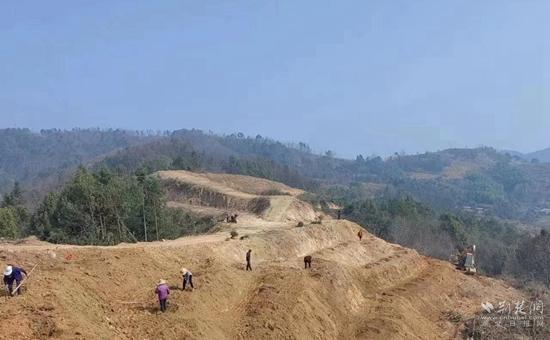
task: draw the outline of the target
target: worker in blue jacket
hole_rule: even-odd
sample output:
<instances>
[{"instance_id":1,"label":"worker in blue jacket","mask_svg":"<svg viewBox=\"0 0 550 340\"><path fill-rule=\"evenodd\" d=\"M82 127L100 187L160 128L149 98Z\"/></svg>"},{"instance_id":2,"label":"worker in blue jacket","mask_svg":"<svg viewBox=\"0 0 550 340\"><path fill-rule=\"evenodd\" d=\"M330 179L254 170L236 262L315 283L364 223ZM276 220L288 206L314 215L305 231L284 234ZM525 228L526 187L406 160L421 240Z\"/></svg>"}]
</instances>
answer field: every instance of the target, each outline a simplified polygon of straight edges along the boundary
<instances>
[{"instance_id":1,"label":"worker in blue jacket","mask_svg":"<svg viewBox=\"0 0 550 340\"><path fill-rule=\"evenodd\" d=\"M3 279L5 285L6 285L10 295L12 295L15 293L12 289L19 287L21 282L23 281L23 273L27 277L27 272L22 268L14 266L8 265L5 270L3 274L4 274ZM21 288L17 289L17 294L20 295L21 293ZM13 287L14 282L17 284Z\"/></svg>"}]
</instances>

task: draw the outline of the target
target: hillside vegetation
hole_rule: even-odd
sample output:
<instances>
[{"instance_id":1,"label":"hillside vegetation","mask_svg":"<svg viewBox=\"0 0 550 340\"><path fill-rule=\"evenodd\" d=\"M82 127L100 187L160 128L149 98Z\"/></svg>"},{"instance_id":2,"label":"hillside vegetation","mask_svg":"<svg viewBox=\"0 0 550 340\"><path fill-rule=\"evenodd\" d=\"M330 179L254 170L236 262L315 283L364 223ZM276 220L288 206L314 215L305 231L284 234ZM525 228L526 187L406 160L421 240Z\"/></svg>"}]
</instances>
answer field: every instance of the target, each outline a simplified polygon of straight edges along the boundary
<instances>
[{"instance_id":1,"label":"hillside vegetation","mask_svg":"<svg viewBox=\"0 0 550 340\"><path fill-rule=\"evenodd\" d=\"M242 174L276 180L292 186L315 191L322 184L352 185L358 183L365 184L365 191L357 193L368 197L385 192L395 194L405 193L435 209L460 210L466 209L482 211L499 217L533 222L538 218L542 210L550 208L550 164L525 162L519 157L502 153L490 148L468 149L454 149L416 155L395 155L386 159L375 156L365 157L358 155L354 161L335 158L332 152L321 155L313 154L307 144L288 145L258 136L246 137L241 134L222 136L207 134L197 130L183 130L146 135L117 130L77 130L69 131L45 130L38 134L28 130L9 129L0 131L0 194L10 191L15 181L19 181L25 190L27 203L34 204L69 178L79 165L91 166L96 169L107 168L126 175L133 174L140 169L149 173L160 170L198 170Z\"/></svg>"},{"instance_id":2,"label":"hillside vegetation","mask_svg":"<svg viewBox=\"0 0 550 340\"><path fill-rule=\"evenodd\" d=\"M20 182L27 189L27 194L34 194L29 197L34 203L47 192L64 182L78 166L91 163L115 150L150 141L153 137L142 133L117 130L84 129L62 130L55 129L41 130L38 134L27 129L0 129L0 195L10 190L15 182Z\"/></svg>"},{"instance_id":3,"label":"hillside vegetation","mask_svg":"<svg viewBox=\"0 0 550 340\"><path fill-rule=\"evenodd\" d=\"M527 276L547 283L546 269L528 261L527 256L543 257L550 253L547 248L530 246L544 236L540 231L547 228L550 203L550 164L532 163L490 148L454 149L416 155L396 154L385 159L376 156L364 157L359 154L355 160L338 159L331 151L321 155L314 154L306 144L288 145L259 136L247 137L241 134L222 136L189 130L150 134L95 130L47 131L35 134L27 130L2 130L15 149L8 148L5 139L2 154L22 154L20 162L3 162L0 171L9 174L1 178L21 179L20 185L7 185L0 213L0 236L12 238L34 234L50 242L66 242L80 244L111 244L149 240L168 239L209 230L225 211L218 211L214 217L210 206L190 212L188 202L173 199L177 193L152 173L159 171L188 170L247 175L281 182L307 191L303 197L327 213L334 213L330 204L341 206L344 216L364 226L379 237L414 248L425 254L445 259L468 244L478 244L481 271L494 275L511 275L518 278L526 278L523 268L532 268L537 274Z\"/></svg>"}]
</instances>

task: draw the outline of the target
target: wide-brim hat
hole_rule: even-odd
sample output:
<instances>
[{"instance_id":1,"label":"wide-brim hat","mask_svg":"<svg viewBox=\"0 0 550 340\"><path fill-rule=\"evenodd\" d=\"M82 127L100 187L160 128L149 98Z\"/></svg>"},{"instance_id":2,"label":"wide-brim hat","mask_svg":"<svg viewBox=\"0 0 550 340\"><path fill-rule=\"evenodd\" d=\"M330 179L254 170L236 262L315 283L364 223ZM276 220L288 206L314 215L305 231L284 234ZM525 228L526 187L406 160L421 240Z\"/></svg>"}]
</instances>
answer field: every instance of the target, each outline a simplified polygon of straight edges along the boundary
<instances>
[{"instance_id":1,"label":"wide-brim hat","mask_svg":"<svg viewBox=\"0 0 550 340\"><path fill-rule=\"evenodd\" d=\"M166 284L166 281L164 279L160 279L158 283L156 284L159 285Z\"/></svg>"},{"instance_id":2,"label":"wide-brim hat","mask_svg":"<svg viewBox=\"0 0 550 340\"><path fill-rule=\"evenodd\" d=\"M188 269L183 267L183 269L182 267L180 272L183 274L184 274L189 271L188 270Z\"/></svg>"},{"instance_id":3,"label":"wide-brim hat","mask_svg":"<svg viewBox=\"0 0 550 340\"><path fill-rule=\"evenodd\" d=\"M8 276L12 274L13 270L12 266L7 266L3 273L4 276Z\"/></svg>"}]
</instances>

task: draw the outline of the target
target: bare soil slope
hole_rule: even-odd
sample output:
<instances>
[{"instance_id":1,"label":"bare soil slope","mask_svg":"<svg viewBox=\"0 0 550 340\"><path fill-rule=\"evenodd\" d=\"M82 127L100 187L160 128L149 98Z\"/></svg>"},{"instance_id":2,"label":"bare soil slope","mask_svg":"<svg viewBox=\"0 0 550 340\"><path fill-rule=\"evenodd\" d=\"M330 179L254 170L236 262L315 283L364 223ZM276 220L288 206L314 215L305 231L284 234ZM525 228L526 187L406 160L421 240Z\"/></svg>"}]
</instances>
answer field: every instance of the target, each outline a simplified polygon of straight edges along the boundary
<instances>
[{"instance_id":1,"label":"bare soil slope","mask_svg":"<svg viewBox=\"0 0 550 340\"><path fill-rule=\"evenodd\" d=\"M196 212L201 215L208 214L219 216L236 213L240 215L253 215L267 221L285 222L314 221L318 216L310 205L304 203L297 197L304 192L298 189L291 188L283 184L263 179L240 175L201 173L197 173L186 171L160 171L156 175L164 182L168 192L169 206L177 207Z\"/></svg>"},{"instance_id":2,"label":"bare soil slope","mask_svg":"<svg viewBox=\"0 0 550 340\"><path fill-rule=\"evenodd\" d=\"M306 223L299 229L287 217L301 215L296 209L313 209L303 202L298 206L271 200L273 210L262 215L247 214L236 224L220 223L215 233L164 242L124 244L113 247L54 245L40 243L4 244L0 251L2 263L16 263L28 269L38 264L27 284L25 294L2 302L0 309L0 338L19 339L53 338L60 339L384 339L455 339L462 326L444 318L449 311L461 314L466 319L479 311L481 302L517 299L521 294L500 281L483 277L470 277L456 271L450 264L422 256L412 250L388 243L367 233L361 242L356 237L359 226L348 221L327 219L321 224ZM166 279L172 288L167 313L158 314L154 286L160 278ZM181 291L179 270L183 265L194 273L195 291ZM244 256L247 249L252 249L253 272L244 272ZM227 240L229 230L235 228L248 238L240 240ZM303 270L303 255L313 255L313 269ZM250 185L244 180L232 182L234 192L224 194L237 196L242 194L237 185ZM212 191L212 182L194 185ZM276 200L284 196L297 200L293 195L274 196Z\"/></svg>"}]
</instances>

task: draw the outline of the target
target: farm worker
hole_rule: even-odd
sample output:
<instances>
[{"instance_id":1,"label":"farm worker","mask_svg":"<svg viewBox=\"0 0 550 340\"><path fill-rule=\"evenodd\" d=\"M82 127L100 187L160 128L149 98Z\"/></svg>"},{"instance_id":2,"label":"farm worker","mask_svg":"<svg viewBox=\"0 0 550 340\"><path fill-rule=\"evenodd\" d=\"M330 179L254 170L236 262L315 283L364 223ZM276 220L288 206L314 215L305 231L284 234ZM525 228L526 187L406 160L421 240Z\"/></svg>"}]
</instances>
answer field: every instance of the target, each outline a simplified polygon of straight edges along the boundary
<instances>
[{"instance_id":1,"label":"farm worker","mask_svg":"<svg viewBox=\"0 0 550 340\"><path fill-rule=\"evenodd\" d=\"M358 234L356 235L358 236L360 241L362 240L363 234L362 230L359 230Z\"/></svg>"},{"instance_id":2,"label":"farm worker","mask_svg":"<svg viewBox=\"0 0 550 340\"><path fill-rule=\"evenodd\" d=\"M3 279L4 283L7 287L10 296L16 292L12 291L14 282L14 280L18 288L23 280L23 273L27 277L27 272L22 268L10 265L8 265L5 270L3 274L4 274ZM21 289L20 288L16 289L19 296L21 293Z\"/></svg>"},{"instance_id":3,"label":"farm worker","mask_svg":"<svg viewBox=\"0 0 550 340\"><path fill-rule=\"evenodd\" d=\"M168 296L170 292L168 285L167 285L165 280L161 279L160 279L157 285L155 292L158 296L160 307L161 312L165 312L166 310L166 304Z\"/></svg>"},{"instance_id":4,"label":"farm worker","mask_svg":"<svg viewBox=\"0 0 550 340\"><path fill-rule=\"evenodd\" d=\"M183 278L183 290L185 290L187 284L189 284L192 289L194 289L194 287L192 279L193 275L192 274L188 269L184 268L182 268L181 271Z\"/></svg>"},{"instance_id":5,"label":"farm worker","mask_svg":"<svg viewBox=\"0 0 550 340\"><path fill-rule=\"evenodd\" d=\"M304 264L306 270L308 267L311 268L312 256L309 255L304 257Z\"/></svg>"},{"instance_id":6,"label":"farm worker","mask_svg":"<svg viewBox=\"0 0 550 340\"><path fill-rule=\"evenodd\" d=\"M250 249L249 249L246 254L246 271L250 270L251 271L252 271L251 262L251 254L252 250Z\"/></svg>"}]
</instances>

